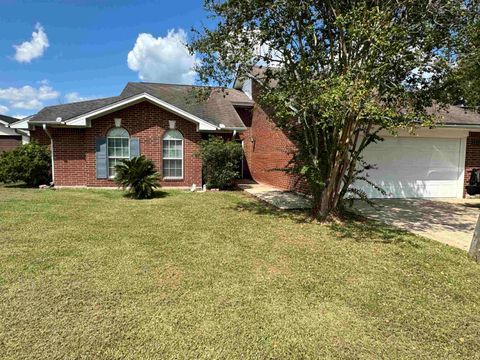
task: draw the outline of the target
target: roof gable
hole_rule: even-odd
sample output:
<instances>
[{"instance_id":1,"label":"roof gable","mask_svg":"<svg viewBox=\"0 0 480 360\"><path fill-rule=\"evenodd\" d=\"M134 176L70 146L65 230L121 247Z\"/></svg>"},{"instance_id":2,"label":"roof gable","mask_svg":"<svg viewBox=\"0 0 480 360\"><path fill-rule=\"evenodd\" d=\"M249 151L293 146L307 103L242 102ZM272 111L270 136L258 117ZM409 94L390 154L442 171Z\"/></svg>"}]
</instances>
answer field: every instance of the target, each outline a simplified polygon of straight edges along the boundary
<instances>
[{"instance_id":1,"label":"roof gable","mask_svg":"<svg viewBox=\"0 0 480 360\"><path fill-rule=\"evenodd\" d=\"M155 83L128 83L122 92L120 96L129 96L141 93L148 93L171 104L176 107L194 115L212 124L217 127L228 128L245 128L245 126L235 110L234 106L253 106L254 103L241 91L234 89L227 89L216 87L204 87L188 85L179 85ZM200 90L206 91L208 96L206 99L201 97Z\"/></svg>"},{"instance_id":2,"label":"roof gable","mask_svg":"<svg viewBox=\"0 0 480 360\"><path fill-rule=\"evenodd\" d=\"M107 114L133 105L143 101L148 101L189 121L196 123L199 130L216 130L218 128L208 122L170 104L147 93L141 93L128 97L119 97L117 101L89 112L70 119L64 122L66 125L79 126L90 126L90 121L96 118Z\"/></svg>"}]
</instances>

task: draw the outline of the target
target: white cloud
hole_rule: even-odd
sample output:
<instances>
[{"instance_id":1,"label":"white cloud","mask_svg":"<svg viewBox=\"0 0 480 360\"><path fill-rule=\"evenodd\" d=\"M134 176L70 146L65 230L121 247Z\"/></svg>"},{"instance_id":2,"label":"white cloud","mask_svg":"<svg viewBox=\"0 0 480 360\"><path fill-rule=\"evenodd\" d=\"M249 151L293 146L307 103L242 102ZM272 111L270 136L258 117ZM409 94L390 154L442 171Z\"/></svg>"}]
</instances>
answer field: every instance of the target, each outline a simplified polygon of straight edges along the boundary
<instances>
[{"instance_id":1,"label":"white cloud","mask_svg":"<svg viewBox=\"0 0 480 360\"><path fill-rule=\"evenodd\" d=\"M7 106L1 105L0 106L0 114L6 114L8 112L9 108Z\"/></svg>"},{"instance_id":2,"label":"white cloud","mask_svg":"<svg viewBox=\"0 0 480 360\"><path fill-rule=\"evenodd\" d=\"M60 93L44 82L42 83L44 84L37 88L28 85L18 88L11 87L7 88L0 88L0 100L7 101L10 107L21 109L26 109L30 110L35 109L39 109L44 106L42 102L55 99L59 97Z\"/></svg>"},{"instance_id":3,"label":"white cloud","mask_svg":"<svg viewBox=\"0 0 480 360\"><path fill-rule=\"evenodd\" d=\"M65 100L69 103L73 102L77 102L89 100L93 99L93 97L89 97L79 96L81 95L77 92L70 92L65 95Z\"/></svg>"},{"instance_id":4,"label":"white cloud","mask_svg":"<svg viewBox=\"0 0 480 360\"><path fill-rule=\"evenodd\" d=\"M11 117L18 119L22 119L30 115L18 114L14 114L16 115L11 115Z\"/></svg>"},{"instance_id":5,"label":"white cloud","mask_svg":"<svg viewBox=\"0 0 480 360\"><path fill-rule=\"evenodd\" d=\"M183 29L179 29L178 31L170 30L166 37L160 37L156 38L150 34L146 33L139 34L133 49L129 52L127 62L130 69L137 72L140 79L144 81L166 82L170 83L193 84L196 74L193 68L196 62L196 55L191 55L186 47L187 35Z\"/></svg>"},{"instance_id":6,"label":"white cloud","mask_svg":"<svg viewBox=\"0 0 480 360\"><path fill-rule=\"evenodd\" d=\"M14 108L23 109L38 109L42 107L44 105L37 99L30 99L32 100L19 101L12 104L12 105Z\"/></svg>"},{"instance_id":7,"label":"white cloud","mask_svg":"<svg viewBox=\"0 0 480 360\"><path fill-rule=\"evenodd\" d=\"M15 60L22 63L30 63L34 59L42 56L46 48L49 47L49 43L47 35L44 30L43 26L41 24L37 23L35 27L36 31L32 32L32 37L30 41L26 41L19 45L13 45L16 50L15 56Z\"/></svg>"}]
</instances>

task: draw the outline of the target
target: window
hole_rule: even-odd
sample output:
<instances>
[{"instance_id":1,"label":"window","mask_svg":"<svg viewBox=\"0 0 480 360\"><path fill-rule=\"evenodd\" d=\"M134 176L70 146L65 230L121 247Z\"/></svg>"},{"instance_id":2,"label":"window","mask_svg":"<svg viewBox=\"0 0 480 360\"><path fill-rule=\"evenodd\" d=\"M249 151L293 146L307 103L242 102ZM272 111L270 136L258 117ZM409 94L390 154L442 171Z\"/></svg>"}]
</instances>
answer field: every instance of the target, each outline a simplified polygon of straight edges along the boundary
<instances>
[{"instance_id":1,"label":"window","mask_svg":"<svg viewBox=\"0 0 480 360\"><path fill-rule=\"evenodd\" d=\"M179 179L183 178L183 136L179 131L175 130L168 130L163 139L163 177L167 179Z\"/></svg>"},{"instance_id":2,"label":"window","mask_svg":"<svg viewBox=\"0 0 480 360\"><path fill-rule=\"evenodd\" d=\"M115 166L125 159L130 159L130 140L128 132L123 128L113 128L108 132L107 137L108 161L108 176L112 179L115 175Z\"/></svg>"}]
</instances>

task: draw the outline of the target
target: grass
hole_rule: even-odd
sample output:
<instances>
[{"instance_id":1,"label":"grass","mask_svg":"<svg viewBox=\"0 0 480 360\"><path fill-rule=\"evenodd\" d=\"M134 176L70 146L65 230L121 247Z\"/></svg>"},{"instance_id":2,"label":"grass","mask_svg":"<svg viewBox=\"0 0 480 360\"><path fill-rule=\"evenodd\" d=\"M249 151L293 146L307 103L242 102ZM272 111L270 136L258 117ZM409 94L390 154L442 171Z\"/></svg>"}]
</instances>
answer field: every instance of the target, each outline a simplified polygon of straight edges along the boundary
<instances>
[{"instance_id":1,"label":"grass","mask_svg":"<svg viewBox=\"0 0 480 360\"><path fill-rule=\"evenodd\" d=\"M288 214L270 210L239 192L195 193L172 191L161 193L154 200L138 201L125 198L119 191L69 190L36 190L0 187L0 354L3 359L186 359L441 359L478 359L480 324L480 266L469 260L464 252L380 225L367 222L328 226L305 222L301 214Z\"/></svg>"}]
</instances>

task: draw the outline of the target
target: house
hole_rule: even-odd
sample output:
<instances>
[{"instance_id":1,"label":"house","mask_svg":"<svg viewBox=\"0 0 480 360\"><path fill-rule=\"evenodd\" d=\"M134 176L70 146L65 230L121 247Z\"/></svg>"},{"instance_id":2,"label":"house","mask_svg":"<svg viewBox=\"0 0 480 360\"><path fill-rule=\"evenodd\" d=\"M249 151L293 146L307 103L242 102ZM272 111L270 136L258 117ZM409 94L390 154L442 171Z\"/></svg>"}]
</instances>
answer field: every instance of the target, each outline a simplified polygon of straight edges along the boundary
<instances>
[{"instance_id":1,"label":"house","mask_svg":"<svg viewBox=\"0 0 480 360\"><path fill-rule=\"evenodd\" d=\"M3 115L0 115L0 153L11 150L15 148L19 145L23 143L28 143L29 139L28 131L23 130L19 129L13 129L8 126L18 121L19 119Z\"/></svg>"},{"instance_id":2,"label":"house","mask_svg":"<svg viewBox=\"0 0 480 360\"><path fill-rule=\"evenodd\" d=\"M148 83L128 83L119 96L47 107L22 124L16 124L16 127L27 127L31 130L32 138L45 145L50 145L53 150L53 179L56 186L114 187L115 166L123 159L143 154L153 160L163 175L162 186L186 187L195 184L202 185L202 165L200 159L194 156L198 149L198 142L212 134L230 137L247 130L237 111L253 108L254 103L241 91L231 89L227 92L220 88L191 88L193 86ZM201 89L209 92L202 95Z\"/></svg>"},{"instance_id":3,"label":"house","mask_svg":"<svg viewBox=\"0 0 480 360\"><path fill-rule=\"evenodd\" d=\"M472 169L480 167L480 114L456 106L452 106L445 110L433 107L427 111L435 114L440 122L432 129L422 128L417 130L414 136L405 131L400 131L396 137L386 132L380 132L385 141L376 144L372 144L365 149L364 156L367 163L376 165L376 169L369 170L368 174L371 180L387 192L386 198L462 198L465 194L465 186L469 180ZM244 141L244 150L251 175L258 182L269 184L284 189L293 189L296 185L295 179L284 172L272 171L272 169L284 168L288 162L293 145L281 131L276 129L267 112L256 104L252 110L251 123L242 134ZM259 85L252 79L236 80L234 88L242 91L247 94L257 103L259 92ZM363 190L372 198L386 197L365 182L353 185Z\"/></svg>"},{"instance_id":4,"label":"house","mask_svg":"<svg viewBox=\"0 0 480 360\"><path fill-rule=\"evenodd\" d=\"M233 89L208 88L156 83L128 83L119 96L47 107L23 122L15 123L12 127L29 129L34 139L53 148L54 180L56 187L114 187L115 164L123 159L143 154L152 159L163 174L162 186L189 186L202 184L202 163L195 155L200 140L215 134L241 142L245 151L241 176L284 189L293 189L296 183L290 175L276 170L287 165L293 145L281 131L276 128L265 110L257 102L259 88L253 80L237 80ZM445 110L431 109L439 114L443 121L435 129L419 129L414 136L401 132L395 137L385 134L385 141L366 148L365 159L378 167L369 171L371 179L385 189L390 197L443 197L460 198L464 196L464 186L472 169L480 166L480 115L458 107ZM365 185L364 190L372 197L381 197L380 193Z\"/></svg>"}]
</instances>

